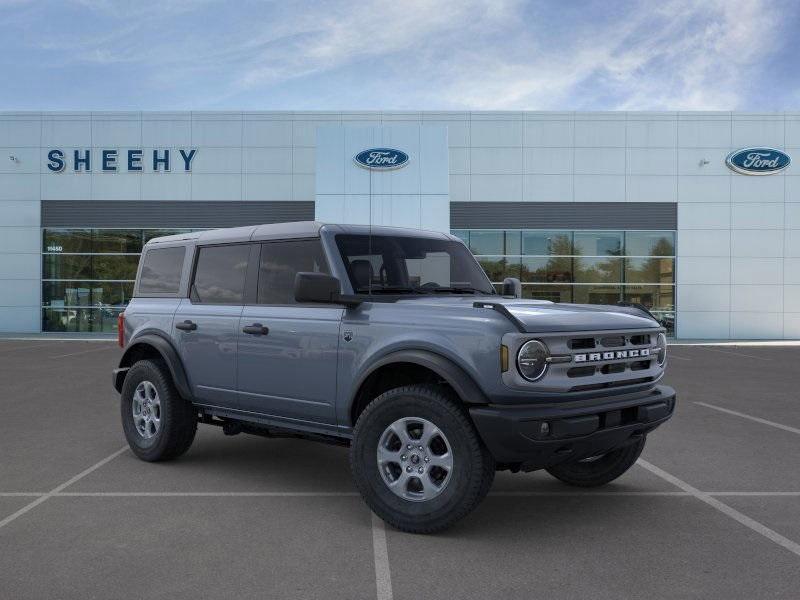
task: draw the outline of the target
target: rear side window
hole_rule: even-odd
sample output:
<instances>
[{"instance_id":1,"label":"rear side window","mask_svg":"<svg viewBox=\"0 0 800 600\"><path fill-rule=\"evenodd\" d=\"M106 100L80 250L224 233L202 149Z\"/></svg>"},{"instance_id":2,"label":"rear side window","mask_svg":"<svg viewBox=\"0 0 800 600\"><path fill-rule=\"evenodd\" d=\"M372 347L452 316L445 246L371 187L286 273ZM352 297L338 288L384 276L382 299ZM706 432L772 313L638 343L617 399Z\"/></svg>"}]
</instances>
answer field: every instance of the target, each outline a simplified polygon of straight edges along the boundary
<instances>
[{"instance_id":1,"label":"rear side window","mask_svg":"<svg viewBox=\"0 0 800 600\"><path fill-rule=\"evenodd\" d=\"M297 240L266 243L262 245L258 286L258 304L295 304L294 289L295 276L299 272L316 272L329 274L329 270L321 244L320 240Z\"/></svg>"},{"instance_id":2,"label":"rear side window","mask_svg":"<svg viewBox=\"0 0 800 600\"><path fill-rule=\"evenodd\" d=\"M191 301L210 304L243 304L245 280L250 250L250 244L240 244L236 245L204 247L199 249L191 295Z\"/></svg>"},{"instance_id":3,"label":"rear side window","mask_svg":"<svg viewBox=\"0 0 800 600\"><path fill-rule=\"evenodd\" d=\"M159 295L173 295L178 293L179 289L185 254L185 247L157 248L148 250L144 256L137 294L138 296Z\"/></svg>"}]
</instances>

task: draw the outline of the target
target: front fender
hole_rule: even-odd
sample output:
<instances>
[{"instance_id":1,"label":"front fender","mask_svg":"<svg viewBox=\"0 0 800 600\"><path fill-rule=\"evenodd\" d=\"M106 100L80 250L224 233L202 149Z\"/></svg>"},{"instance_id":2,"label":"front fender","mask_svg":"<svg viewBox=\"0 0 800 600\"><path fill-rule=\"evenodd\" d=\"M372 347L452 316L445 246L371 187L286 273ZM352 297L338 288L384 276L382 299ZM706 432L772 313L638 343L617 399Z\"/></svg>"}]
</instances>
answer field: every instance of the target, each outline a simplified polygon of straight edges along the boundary
<instances>
[{"instance_id":1,"label":"front fender","mask_svg":"<svg viewBox=\"0 0 800 600\"><path fill-rule=\"evenodd\" d=\"M120 393L127 371L134 363L137 357L144 355L152 354L151 347L163 359L170 371L173 382L181 397L190 401L192 396L185 370L178 354L171 342L158 332L152 331L145 331L135 337L126 349L114 374L114 387Z\"/></svg>"},{"instance_id":2,"label":"front fender","mask_svg":"<svg viewBox=\"0 0 800 600\"><path fill-rule=\"evenodd\" d=\"M412 363L426 368L434 372L447 382L464 402L470 404L487 404L488 400L484 393L471 376L449 358L428 350L418 349L404 349L393 351L370 363L359 375L355 383L348 408L352 408L352 404L355 400L362 385L372 373L384 366L395 363Z\"/></svg>"}]
</instances>

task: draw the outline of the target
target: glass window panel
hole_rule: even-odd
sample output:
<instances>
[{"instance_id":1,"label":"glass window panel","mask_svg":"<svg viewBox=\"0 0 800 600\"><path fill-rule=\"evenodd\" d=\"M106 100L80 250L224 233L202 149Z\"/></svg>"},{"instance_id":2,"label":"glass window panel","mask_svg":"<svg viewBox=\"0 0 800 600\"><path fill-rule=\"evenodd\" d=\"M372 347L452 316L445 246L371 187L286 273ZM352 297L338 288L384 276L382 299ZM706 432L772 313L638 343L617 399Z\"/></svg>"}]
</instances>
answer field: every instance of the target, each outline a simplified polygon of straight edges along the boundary
<instances>
[{"instance_id":1,"label":"glass window panel","mask_svg":"<svg viewBox=\"0 0 800 600\"><path fill-rule=\"evenodd\" d=\"M147 229L143 231L143 239L145 243L154 238L191 232L191 229Z\"/></svg>"},{"instance_id":2,"label":"glass window panel","mask_svg":"<svg viewBox=\"0 0 800 600\"><path fill-rule=\"evenodd\" d=\"M474 230L470 231L469 242L469 247L473 254L480 255L504 255L504 232L500 231L480 231Z\"/></svg>"},{"instance_id":3,"label":"glass window panel","mask_svg":"<svg viewBox=\"0 0 800 600\"><path fill-rule=\"evenodd\" d=\"M151 294L177 294L179 288L186 250L182 245L177 247L149 249L144 257L138 292L142 297Z\"/></svg>"},{"instance_id":4,"label":"glass window panel","mask_svg":"<svg viewBox=\"0 0 800 600\"><path fill-rule=\"evenodd\" d=\"M42 331L79 332L100 332L113 333L117 331L117 318L122 309L68 308L43 308Z\"/></svg>"},{"instance_id":5,"label":"glass window panel","mask_svg":"<svg viewBox=\"0 0 800 600\"><path fill-rule=\"evenodd\" d=\"M622 256L623 232L606 232L602 231L596 232L583 231L574 233L574 246L576 255L589 256Z\"/></svg>"},{"instance_id":6,"label":"glass window panel","mask_svg":"<svg viewBox=\"0 0 800 600\"><path fill-rule=\"evenodd\" d=\"M501 256L496 256L492 257L483 257L479 259L480 264L483 269L491 281L497 283L502 283L503 279L507 277L520 277L520 266L519 259L515 258L509 258Z\"/></svg>"},{"instance_id":7,"label":"glass window panel","mask_svg":"<svg viewBox=\"0 0 800 600\"><path fill-rule=\"evenodd\" d=\"M573 277L572 268L572 263L573 259L569 257L554 257L548 258L543 257L535 258L523 257L521 263L521 281L526 282L546 283L563 282L571 282Z\"/></svg>"},{"instance_id":8,"label":"glass window panel","mask_svg":"<svg viewBox=\"0 0 800 600\"><path fill-rule=\"evenodd\" d=\"M667 336L673 337L675 333L675 311L651 311L659 322L666 330Z\"/></svg>"},{"instance_id":9,"label":"glass window panel","mask_svg":"<svg viewBox=\"0 0 800 600\"><path fill-rule=\"evenodd\" d=\"M131 299L133 288L133 282L89 282L57 281L55 282L43 282L42 297L43 305L58 308L68 306L124 306Z\"/></svg>"},{"instance_id":10,"label":"glass window panel","mask_svg":"<svg viewBox=\"0 0 800 600\"><path fill-rule=\"evenodd\" d=\"M572 245L572 232L560 231L524 231L522 234L522 253L526 255L538 255L542 256L557 255L569 255L573 254Z\"/></svg>"},{"instance_id":11,"label":"glass window panel","mask_svg":"<svg viewBox=\"0 0 800 600\"><path fill-rule=\"evenodd\" d=\"M624 287L624 301L641 304L649 310L660 311L673 311L675 307L674 300L674 286L668 285L629 285Z\"/></svg>"},{"instance_id":12,"label":"glass window panel","mask_svg":"<svg viewBox=\"0 0 800 600\"><path fill-rule=\"evenodd\" d=\"M527 298L543 300L548 300L554 302L572 302L572 285L532 285L524 284L522 287L522 297Z\"/></svg>"},{"instance_id":13,"label":"glass window panel","mask_svg":"<svg viewBox=\"0 0 800 600\"><path fill-rule=\"evenodd\" d=\"M586 304L615 304L622 300L622 286L608 285L577 285L573 287L573 298L575 303Z\"/></svg>"},{"instance_id":14,"label":"glass window panel","mask_svg":"<svg viewBox=\"0 0 800 600\"><path fill-rule=\"evenodd\" d=\"M92 229L45 229L43 236L43 252L72 253L88 253L92 251Z\"/></svg>"},{"instance_id":15,"label":"glass window panel","mask_svg":"<svg viewBox=\"0 0 800 600\"><path fill-rule=\"evenodd\" d=\"M620 283L622 272L622 259L616 258L576 258L574 261L574 275L576 283Z\"/></svg>"},{"instance_id":16,"label":"glass window panel","mask_svg":"<svg viewBox=\"0 0 800 600\"><path fill-rule=\"evenodd\" d=\"M205 247L200 249L198 256L192 296L194 301L212 304L243 304L245 277L249 258L250 244L233 245Z\"/></svg>"},{"instance_id":17,"label":"glass window panel","mask_svg":"<svg viewBox=\"0 0 800 600\"><path fill-rule=\"evenodd\" d=\"M258 289L258 304L295 304L294 290L295 276L299 272L329 273L329 268L319 239L300 241L275 242L262 244Z\"/></svg>"},{"instance_id":18,"label":"glass window panel","mask_svg":"<svg viewBox=\"0 0 800 600\"><path fill-rule=\"evenodd\" d=\"M93 253L138 253L142 251L142 230L95 229L93 237Z\"/></svg>"},{"instance_id":19,"label":"glass window panel","mask_svg":"<svg viewBox=\"0 0 800 600\"><path fill-rule=\"evenodd\" d=\"M91 257L92 261L92 274L91 279L102 280L135 280L139 259L139 255L95 255Z\"/></svg>"},{"instance_id":20,"label":"glass window panel","mask_svg":"<svg viewBox=\"0 0 800 600\"><path fill-rule=\"evenodd\" d=\"M642 231L640 232L626 232L625 237L625 254L628 256L675 256L675 233L671 231Z\"/></svg>"},{"instance_id":21,"label":"glass window panel","mask_svg":"<svg viewBox=\"0 0 800 600\"><path fill-rule=\"evenodd\" d=\"M674 258L653 258L645 258L625 259L625 281L628 283L654 283L669 284L674 283Z\"/></svg>"},{"instance_id":22,"label":"glass window panel","mask_svg":"<svg viewBox=\"0 0 800 600\"><path fill-rule=\"evenodd\" d=\"M43 255L43 279L92 279L92 257L88 255Z\"/></svg>"},{"instance_id":23,"label":"glass window panel","mask_svg":"<svg viewBox=\"0 0 800 600\"><path fill-rule=\"evenodd\" d=\"M451 230L451 234L457 237L462 240L465 244L469 245L469 230Z\"/></svg>"},{"instance_id":24,"label":"glass window panel","mask_svg":"<svg viewBox=\"0 0 800 600\"><path fill-rule=\"evenodd\" d=\"M510 255L517 255L521 254L521 230L507 230L505 233L505 254Z\"/></svg>"}]
</instances>

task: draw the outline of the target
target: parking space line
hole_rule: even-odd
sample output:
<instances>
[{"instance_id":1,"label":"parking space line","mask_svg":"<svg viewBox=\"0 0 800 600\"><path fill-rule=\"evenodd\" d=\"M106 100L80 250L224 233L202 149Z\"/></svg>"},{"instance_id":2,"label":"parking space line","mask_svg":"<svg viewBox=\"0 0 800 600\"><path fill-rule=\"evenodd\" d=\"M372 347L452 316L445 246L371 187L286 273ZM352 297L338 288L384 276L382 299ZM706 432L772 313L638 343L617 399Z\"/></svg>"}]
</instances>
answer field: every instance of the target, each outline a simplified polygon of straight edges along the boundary
<instances>
[{"instance_id":1,"label":"parking space line","mask_svg":"<svg viewBox=\"0 0 800 600\"><path fill-rule=\"evenodd\" d=\"M703 402L695 401L694 403L708 408L732 415L766 425L796 434L800 434L800 429L778 423L736 411Z\"/></svg>"},{"instance_id":2,"label":"parking space line","mask_svg":"<svg viewBox=\"0 0 800 600\"><path fill-rule=\"evenodd\" d=\"M120 449L53 489L49 492L39 497L30 503L0 521L0 528L1 528L28 512L34 508L78 481L106 464L130 448L127 445Z\"/></svg>"},{"instance_id":3,"label":"parking space line","mask_svg":"<svg viewBox=\"0 0 800 600\"><path fill-rule=\"evenodd\" d=\"M385 526L383 521L373 513L371 512L374 561L377 593L377 600L392 600L393 596L389 563Z\"/></svg>"},{"instance_id":4,"label":"parking space line","mask_svg":"<svg viewBox=\"0 0 800 600\"><path fill-rule=\"evenodd\" d=\"M48 357L52 359L68 357L73 356L80 355L93 352L102 351L107 351L111 349L103 347L101 348L94 348L87 350L65 354L60 355L56 355Z\"/></svg>"},{"instance_id":5,"label":"parking space line","mask_svg":"<svg viewBox=\"0 0 800 600\"><path fill-rule=\"evenodd\" d=\"M640 458L637 463L652 473L684 491L755 532L763 536L800 557L800 545L753 519L736 510L707 493L701 491L686 482L650 463Z\"/></svg>"},{"instance_id":6,"label":"parking space line","mask_svg":"<svg viewBox=\"0 0 800 600\"><path fill-rule=\"evenodd\" d=\"M41 492L0 492L0 497L38 497L46 495L45 493Z\"/></svg>"},{"instance_id":7,"label":"parking space line","mask_svg":"<svg viewBox=\"0 0 800 600\"><path fill-rule=\"evenodd\" d=\"M256 497L326 497L356 497L360 495L356 492L62 492L51 495L62 497Z\"/></svg>"},{"instance_id":8,"label":"parking space line","mask_svg":"<svg viewBox=\"0 0 800 600\"><path fill-rule=\"evenodd\" d=\"M770 362L772 361L772 359L745 353L723 350L712 348L704 347L705 350L724 354L750 358Z\"/></svg>"}]
</instances>

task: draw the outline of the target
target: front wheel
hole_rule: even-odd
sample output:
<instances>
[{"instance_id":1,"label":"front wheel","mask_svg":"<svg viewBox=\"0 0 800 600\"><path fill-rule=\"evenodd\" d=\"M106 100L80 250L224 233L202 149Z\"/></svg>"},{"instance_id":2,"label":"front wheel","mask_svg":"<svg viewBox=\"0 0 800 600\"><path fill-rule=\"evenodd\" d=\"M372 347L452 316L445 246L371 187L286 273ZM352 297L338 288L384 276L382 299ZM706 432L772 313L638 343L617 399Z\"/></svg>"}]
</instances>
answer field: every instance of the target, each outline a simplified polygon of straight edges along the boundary
<instances>
[{"instance_id":1,"label":"front wheel","mask_svg":"<svg viewBox=\"0 0 800 600\"><path fill-rule=\"evenodd\" d=\"M447 528L473 510L487 494L494 477L495 464L460 403L441 387L432 385L412 385L387 391L367 406L356 424L350 457L352 471L357 487L373 512L395 528L412 533L430 533Z\"/></svg>"},{"instance_id":2,"label":"front wheel","mask_svg":"<svg viewBox=\"0 0 800 600\"><path fill-rule=\"evenodd\" d=\"M619 477L632 467L641 454L645 444L646 436L642 436L636 440L624 446L600 455L579 460L560 464L546 469L551 475L568 484L580 487L594 487L603 485L610 482Z\"/></svg>"}]
</instances>

